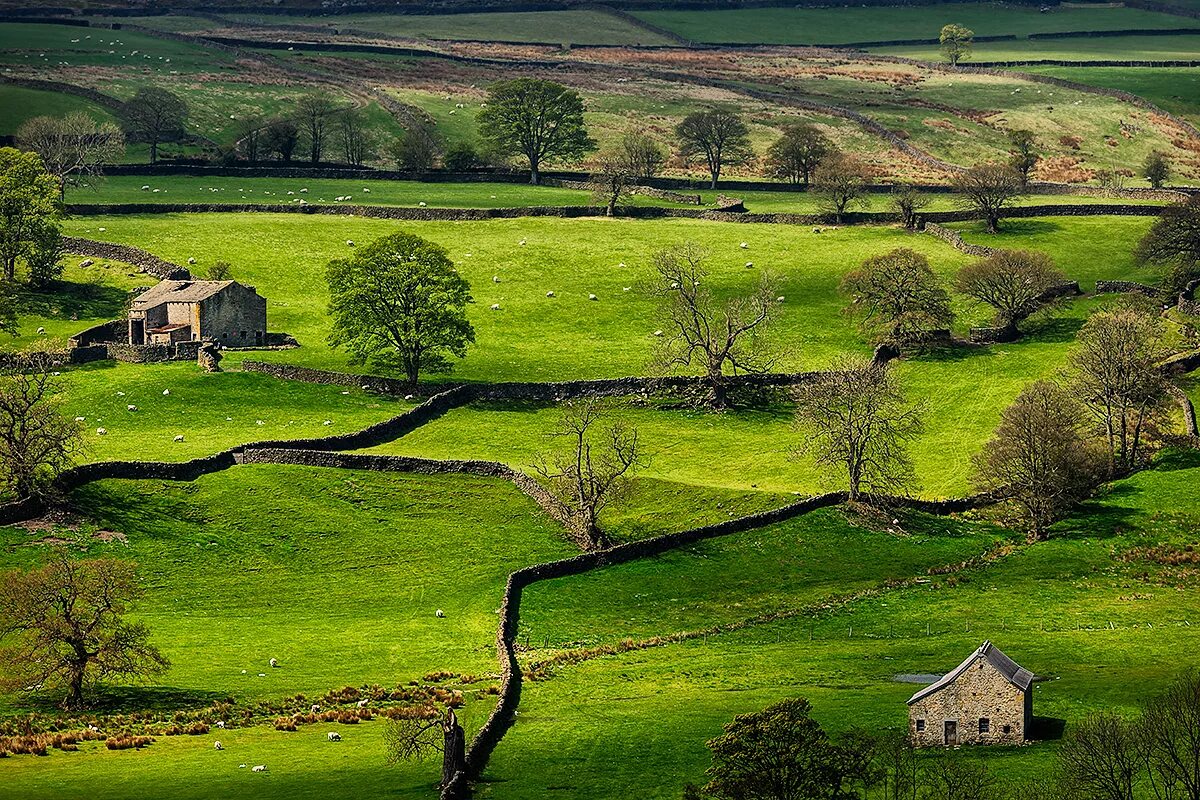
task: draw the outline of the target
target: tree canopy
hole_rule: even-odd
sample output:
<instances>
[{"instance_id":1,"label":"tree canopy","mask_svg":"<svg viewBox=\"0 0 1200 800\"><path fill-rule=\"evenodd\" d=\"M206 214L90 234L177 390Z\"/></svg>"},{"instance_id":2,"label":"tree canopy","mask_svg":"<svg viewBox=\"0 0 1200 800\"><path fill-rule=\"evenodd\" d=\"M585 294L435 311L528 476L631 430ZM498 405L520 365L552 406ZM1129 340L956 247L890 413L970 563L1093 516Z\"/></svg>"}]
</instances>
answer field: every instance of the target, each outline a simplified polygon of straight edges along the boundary
<instances>
[{"instance_id":1,"label":"tree canopy","mask_svg":"<svg viewBox=\"0 0 1200 800\"><path fill-rule=\"evenodd\" d=\"M869 258L857 269L843 277L841 289L853 299L846 311L860 316L862 328L877 342L885 342L899 346L916 343L928 338L932 331L950 328L954 318L949 296L925 256L908 248L896 248L887 253Z\"/></svg>"},{"instance_id":2,"label":"tree canopy","mask_svg":"<svg viewBox=\"0 0 1200 800\"><path fill-rule=\"evenodd\" d=\"M578 159L595 148L595 143L588 134L583 120L584 102L577 92L558 83L536 78L520 78L494 84L489 89L486 106L477 117L480 135L502 153L520 155L526 160L530 171L530 183L538 184L540 168L546 161Z\"/></svg>"},{"instance_id":3,"label":"tree canopy","mask_svg":"<svg viewBox=\"0 0 1200 800\"><path fill-rule=\"evenodd\" d=\"M184 100L167 90L154 87L143 87L123 107L122 116L127 134L134 140L148 144L150 149L150 162L155 163L158 158L158 148L162 143L181 139L185 134L185 125L188 115L188 106Z\"/></svg>"},{"instance_id":4,"label":"tree canopy","mask_svg":"<svg viewBox=\"0 0 1200 800\"><path fill-rule=\"evenodd\" d=\"M741 163L752 156L748 127L738 114L724 109L715 108L694 112L686 116L676 127L676 134L679 140L681 156L687 161L701 155L711 176L711 188L716 188L724 166Z\"/></svg>"},{"instance_id":5,"label":"tree canopy","mask_svg":"<svg viewBox=\"0 0 1200 800\"><path fill-rule=\"evenodd\" d=\"M329 340L332 346L346 348L354 364L370 363L386 369L401 369L413 385L424 372L449 372L453 366L450 357L465 357L467 345L475 341L475 331L466 316L466 306L472 302L469 283L458 273L442 247L412 234L398 233L380 238L356 251L351 258L331 261L326 271L333 327Z\"/></svg>"},{"instance_id":6,"label":"tree canopy","mask_svg":"<svg viewBox=\"0 0 1200 800\"><path fill-rule=\"evenodd\" d=\"M11 148L0 148L0 259L5 280L10 282L16 279L18 266L26 266L32 283L41 283L57 275L61 244L60 221L62 210L58 180L46 170L37 153L27 153ZM11 325L0 321L0 329L11 330L15 325L15 320Z\"/></svg>"}]
</instances>

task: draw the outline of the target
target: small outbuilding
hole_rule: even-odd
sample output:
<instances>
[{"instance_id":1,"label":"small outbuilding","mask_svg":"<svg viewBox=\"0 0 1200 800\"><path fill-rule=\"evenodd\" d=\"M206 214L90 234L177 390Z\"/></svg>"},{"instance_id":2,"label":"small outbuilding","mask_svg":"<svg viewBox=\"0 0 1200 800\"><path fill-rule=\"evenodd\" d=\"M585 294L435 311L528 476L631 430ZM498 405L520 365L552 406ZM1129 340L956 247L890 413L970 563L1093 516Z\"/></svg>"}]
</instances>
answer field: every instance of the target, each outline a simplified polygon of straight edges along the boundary
<instances>
[{"instance_id":1,"label":"small outbuilding","mask_svg":"<svg viewBox=\"0 0 1200 800\"><path fill-rule=\"evenodd\" d=\"M907 702L909 710L909 740L915 746L955 746L963 744L1020 744L1028 737L1032 719L1033 673L1017 664L989 641L985 642L955 669L913 695Z\"/></svg>"},{"instance_id":2,"label":"small outbuilding","mask_svg":"<svg viewBox=\"0 0 1200 800\"><path fill-rule=\"evenodd\" d=\"M165 280L133 299L129 314L128 327L128 342L133 345L163 344L168 345L191 341L214 340L226 346L261 346L265 342L267 328L266 301L254 288L232 281Z\"/></svg>"}]
</instances>

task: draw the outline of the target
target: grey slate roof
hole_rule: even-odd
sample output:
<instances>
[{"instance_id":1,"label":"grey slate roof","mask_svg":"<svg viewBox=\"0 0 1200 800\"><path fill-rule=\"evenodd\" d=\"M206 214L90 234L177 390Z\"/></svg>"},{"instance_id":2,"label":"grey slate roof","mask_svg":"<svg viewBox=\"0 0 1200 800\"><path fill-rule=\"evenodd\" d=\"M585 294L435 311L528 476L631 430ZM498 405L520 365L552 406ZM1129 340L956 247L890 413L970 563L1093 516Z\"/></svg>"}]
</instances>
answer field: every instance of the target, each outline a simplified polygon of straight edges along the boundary
<instances>
[{"instance_id":1,"label":"grey slate roof","mask_svg":"<svg viewBox=\"0 0 1200 800\"><path fill-rule=\"evenodd\" d=\"M166 302L199 302L216 294L234 283L234 281L163 280L133 300L133 308L139 310L156 307Z\"/></svg>"},{"instance_id":2,"label":"grey slate roof","mask_svg":"<svg viewBox=\"0 0 1200 800\"><path fill-rule=\"evenodd\" d=\"M972 664L982 655L996 670L1021 691L1027 691L1030 687L1034 677L1033 673L1017 664L989 641L985 641L978 649L969 656L957 667L934 683L918 691L907 701L909 705L940 690L954 681Z\"/></svg>"}]
</instances>

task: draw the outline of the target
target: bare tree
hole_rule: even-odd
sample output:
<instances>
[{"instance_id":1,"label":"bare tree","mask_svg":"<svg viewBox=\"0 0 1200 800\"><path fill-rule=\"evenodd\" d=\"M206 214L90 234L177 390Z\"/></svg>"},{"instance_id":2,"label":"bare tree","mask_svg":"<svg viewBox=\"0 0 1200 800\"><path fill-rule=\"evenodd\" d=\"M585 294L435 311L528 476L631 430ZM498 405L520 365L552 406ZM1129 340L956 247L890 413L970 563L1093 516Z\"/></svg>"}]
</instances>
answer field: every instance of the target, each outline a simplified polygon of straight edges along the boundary
<instances>
[{"instance_id":1,"label":"bare tree","mask_svg":"<svg viewBox=\"0 0 1200 800\"><path fill-rule=\"evenodd\" d=\"M284 118L270 121L264 131L262 144L264 155L276 154L286 163L290 163L292 159L299 142L299 127L294 120Z\"/></svg>"},{"instance_id":2,"label":"bare tree","mask_svg":"<svg viewBox=\"0 0 1200 800\"><path fill-rule=\"evenodd\" d=\"M1058 752L1058 762L1068 788L1094 800L1134 800L1135 790L1140 782L1145 755L1133 726L1110 712L1091 715L1069 728Z\"/></svg>"},{"instance_id":3,"label":"bare tree","mask_svg":"<svg viewBox=\"0 0 1200 800\"><path fill-rule=\"evenodd\" d=\"M40 155L47 170L58 178L60 187L60 198L64 196L66 185L77 186L85 179L95 181L101 177L104 165L116 161L125 151L124 133L114 123L99 123L86 113L76 112L61 118L43 116L35 117L22 124L16 135L17 141L22 148L35 151Z\"/></svg>"},{"instance_id":4,"label":"bare tree","mask_svg":"<svg viewBox=\"0 0 1200 800\"><path fill-rule=\"evenodd\" d=\"M1020 335L1019 324L1052 301L1052 290L1064 283L1067 276L1057 269L1049 256L1040 252L1016 250L996 250L992 254L961 268L954 281L956 290L995 309L995 324L1008 330L1008 338L1015 339Z\"/></svg>"},{"instance_id":5,"label":"bare tree","mask_svg":"<svg viewBox=\"0 0 1200 800\"><path fill-rule=\"evenodd\" d=\"M1050 381L1038 381L1028 386L1002 414L1000 426L975 459L976 480L983 489L1003 494L1021 508L1032 539L1046 539L1046 526L1088 494L1098 480L1098 462L1082 433L1085 421L1084 409L1065 389Z\"/></svg>"},{"instance_id":6,"label":"bare tree","mask_svg":"<svg viewBox=\"0 0 1200 800\"><path fill-rule=\"evenodd\" d=\"M897 248L887 253L867 259L860 268L849 273L842 279L841 290L852 297L852 303L845 311L862 316L861 327L877 341L901 346L927 341L932 331L949 328L954 318L949 296L925 256L907 248Z\"/></svg>"},{"instance_id":7,"label":"bare tree","mask_svg":"<svg viewBox=\"0 0 1200 800\"><path fill-rule=\"evenodd\" d=\"M261 160L266 150L267 128L269 123L262 118L257 116L238 118L236 128L236 150L244 159L252 163Z\"/></svg>"},{"instance_id":8,"label":"bare tree","mask_svg":"<svg viewBox=\"0 0 1200 800\"><path fill-rule=\"evenodd\" d=\"M1122 474L1136 467L1144 459L1144 441L1165 396L1166 381L1157 364L1170 352L1165 345L1166 332L1161 319L1146 308L1133 303L1093 313L1079 332L1069 363L1072 391L1090 412L1098 424L1107 443L1113 473Z\"/></svg>"},{"instance_id":9,"label":"bare tree","mask_svg":"<svg viewBox=\"0 0 1200 800\"><path fill-rule=\"evenodd\" d=\"M984 763L977 759L968 759L956 757L943 752L931 760L923 770L922 793L923 800L991 800L997 781Z\"/></svg>"},{"instance_id":10,"label":"bare tree","mask_svg":"<svg viewBox=\"0 0 1200 800\"><path fill-rule=\"evenodd\" d=\"M893 731L879 737L875 751L876 766L880 772L879 786L881 791L882 800L915 800L920 783L919 776L919 764L915 750L905 734L898 731Z\"/></svg>"},{"instance_id":11,"label":"bare tree","mask_svg":"<svg viewBox=\"0 0 1200 800\"><path fill-rule=\"evenodd\" d=\"M623 135L619 149L626 168L635 178L645 179L654 177L660 172L667 156L665 149L657 140L642 131L630 130Z\"/></svg>"},{"instance_id":12,"label":"bare tree","mask_svg":"<svg viewBox=\"0 0 1200 800\"><path fill-rule=\"evenodd\" d=\"M718 302L708 287L709 274L703 265L707 254L692 242L661 250L654 258L656 274L647 291L658 302L660 319L668 333L659 340L653 363L660 369L686 368L698 364L704 371L709 387L709 403L716 408L726 407L728 400L726 372L765 373L773 367L774 359L765 335L776 308L777 281L768 273L763 274L756 289L748 296Z\"/></svg>"},{"instance_id":13,"label":"bare tree","mask_svg":"<svg viewBox=\"0 0 1200 800\"><path fill-rule=\"evenodd\" d=\"M1157 797L1163 800L1200 800L1200 673L1193 667L1145 705L1137 730L1145 747L1149 777Z\"/></svg>"},{"instance_id":14,"label":"bare tree","mask_svg":"<svg viewBox=\"0 0 1200 800\"><path fill-rule=\"evenodd\" d=\"M608 545L608 539L601 529L598 520L600 512L627 491L631 474L644 463L637 431L618 419L608 423L609 409L599 400L586 399L568 404L556 430L550 436L565 443L565 447L551 454L544 455L532 466L546 484L548 490L571 514L573 526L583 538L588 549Z\"/></svg>"},{"instance_id":15,"label":"bare tree","mask_svg":"<svg viewBox=\"0 0 1200 800\"><path fill-rule=\"evenodd\" d=\"M928 206L930 202L929 197L923 194L915 187L907 185L896 185L892 190L890 197L890 204L893 210L901 217L901 221L905 228L911 230L917 227L918 221L918 213Z\"/></svg>"},{"instance_id":16,"label":"bare tree","mask_svg":"<svg viewBox=\"0 0 1200 800\"><path fill-rule=\"evenodd\" d=\"M802 183L808 185L813 171L822 160L834 150L834 146L827 136L817 127L811 124L798 124L787 127L780 138L770 146L767 155L768 163L777 177L786 178L795 184Z\"/></svg>"},{"instance_id":17,"label":"bare tree","mask_svg":"<svg viewBox=\"0 0 1200 800\"><path fill-rule=\"evenodd\" d=\"M1200 195L1194 195L1185 202L1169 205L1142 238L1135 250L1135 258L1139 264L1150 264L1166 270L1162 283L1166 288L1174 292L1182 291L1193 279L1200 278Z\"/></svg>"},{"instance_id":18,"label":"bare tree","mask_svg":"<svg viewBox=\"0 0 1200 800\"><path fill-rule=\"evenodd\" d=\"M922 432L924 405L907 403L887 364L863 359L846 358L811 382L801 385L796 392L796 422L805 439L801 452L810 454L820 466L837 470L848 480L849 498L853 503L868 497L906 494L916 481L906 445Z\"/></svg>"},{"instance_id":19,"label":"bare tree","mask_svg":"<svg viewBox=\"0 0 1200 800\"><path fill-rule=\"evenodd\" d=\"M61 388L47 370L45 359L35 357L23 368L8 368L0 377L0 479L8 490L20 498L30 497L46 488L58 473L67 467L82 447L80 426L62 413L57 396Z\"/></svg>"},{"instance_id":20,"label":"bare tree","mask_svg":"<svg viewBox=\"0 0 1200 800\"><path fill-rule=\"evenodd\" d=\"M466 769L465 748L465 733L452 707L442 711L432 706L419 706L404 710L404 716L391 719L384 731L384 738L388 765L406 761L421 761L436 753L442 754L442 770L440 786L445 789Z\"/></svg>"},{"instance_id":21,"label":"bare tree","mask_svg":"<svg viewBox=\"0 0 1200 800\"><path fill-rule=\"evenodd\" d=\"M86 687L108 678L135 679L163 673L170 664L149 641L149 631L144 624L123 621L127 604L141 596L133 562L110 559L74 560L65 547L56 547L48 564L28 572L17 570L0 575L0 640L7 642L0 650L0 674L5 676L3 683L13 690L37 691L50 686L65 688L64 708L82 708Z\"/></svg>"},{"instance_id":22,"label":"bare tree","mask_svg":"<svg viewBox=\"0 0 1200 800\"><path fill-rule=\"evenodd\" d=\"M868 173L865 165L857 157L835 151L826 156L815 168L812 177L813 190L818 202L818 207L823 213L833 215L836 222L840 224L846 211L852 206L863 202L866 194Z\"/></svg>"},{"instance_id":23,"label":"bare tree","mask_svg":"<svg viewBox=\"0 0 1200 800\"><path fill-rule=\"evenodd\" d=\"M753 156L749 138L749 131L744 121L736 113L723 109L709 109L691 113L676 126L676 134L680 143L680 153L687 161L698 155L703 156L711 178L711 188L716 190L723 167L745 162Z\"/></svg>"},{"instance_id":24,"label":"bare tree","mask_svg":"<svg viewBox=\"0 0 1200 800\"><path fill-rule=\"evenodd\" d=\"M997 233L1006 208L1023 193L1023 185L1020 173L1007 164L983 164L974 166L954 175L952 184L960 196L961 203L965 208L976 211L984 218L989 233Z\"/></svg>"},{"instance_id":25,"label":"bare tree","mask_svg":"<svg viewBox=\"0 0 1200 800\"><path fill-rule=\"evenodd\" d=\"M302 96L295 104L295 118L308 146L310 162L315 164L321 161L326 143L330 121L337 109L332 100L321 94L314 93Z\"/></svg>"},{"instance_id":26,"label":"bare tree","mask_svg":"<svg viewBox=\"0 0 1200 800\"><path fill-rule=\"evenodd\" d=\"M368 126L365 113L359 109L347 109L337 116L337 130L338 140L341 145L344 161L356 167L361 166L369 159L374 157L377 140L374 131Z\"/></svg>"},{"instance_id":27,"label":"bare tree","mask_svg":"<svg viewBox=\"0 0 1200 800\"><path fill-rule=\"evenodd\" d=\"M162 143L181 139L186 135L185 126L188 114L188 107L185 101L167 90L154 87L141 88L124 106L121 113L127 132L132 139L147 143L150 148L150 163L156 163L158 156L158 148Z\"/></svg>"},{"instance_id":28,"label":"bare tree","mask_svg":"<svg viewBox=\"0 0 1200 800\"><path fill-rule=\"evenodd\" d=\"M626 197L635 177L623 153L616 152L608 152L601 155L598 160L598 168L592 175L589 182L594 199L604 204L607 216L614 216L617 205Z\"/></svg>"}]
</instances>

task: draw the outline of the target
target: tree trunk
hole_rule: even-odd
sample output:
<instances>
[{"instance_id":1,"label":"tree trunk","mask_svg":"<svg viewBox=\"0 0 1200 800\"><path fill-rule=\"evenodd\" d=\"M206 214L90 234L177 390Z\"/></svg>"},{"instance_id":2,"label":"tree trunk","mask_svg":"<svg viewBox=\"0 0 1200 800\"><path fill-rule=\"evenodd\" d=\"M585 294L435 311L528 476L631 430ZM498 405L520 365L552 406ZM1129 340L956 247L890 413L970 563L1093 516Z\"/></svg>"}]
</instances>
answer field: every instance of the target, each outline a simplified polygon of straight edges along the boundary
<instances>
[{"instance_id":1,"label":"tree trunk","mask_svg":"<svg viewBox=\"0 0 1200 800\"><path fill-rule=\"evenodd\" d=\"M530 157L530 185L538 185L540 180L540 165L538 161Z\"/></svg>"},{"instance_id":2,"label":"tree trunk","mask_svg":"<svg viewBox=\"0 0 1200 800\"><path fill-rule=\"evenodd\" d=\"M4 276L6 280L11 281L15 280L15 268L16 258L15 255L7 258L4 265Z\"/></svg>"},{"instance_id":3,"label":"tree trunk","mask_svg":"<svg viewBox=\"0 0 1200 800\"><path fill-rule=\"evenodd\" d=\"M722 374L718 372L714 372L709 375L710 390L709 395L709 402L711 407L715 409L723 409L727 407L728 399L728 387Z\"/></svg>"},{"instance_id":4,"label":"tree trunk","mask_svg":"<svg viewBox=\"0 0 1200 800\"><path fill-rule=\"evenodd\" d=\"M607 205L607 216L611 217L615 216L615 209L617 201L616 196L610 199Z\"/></svg>"},{"instance_id":5,"label":"tree trunk","mask_svg":"<svg viewBox=\"0 0 1200 800\"><path fill-rule=\"evenodd\" d=\"M719 170L714 170L710 173L711 177L710 189L715 190L718 186L719 174Z\"/></svg>"},{"instance_id":6,"label":"tree trunk","mask_svg":"<svg viewBox=\"0 0 1200 800\"><path fill-rule=\"evenodd\" d=\"M464 771L466 767L465 756L465 733L452 709L447 711L448 716L444 726L444 742L441 786L444 788L449 785L457 774Z\"/></svg>"},{"instance_id":7,"label":"tree trunk","mask_svg":"<svg viewBox=\"0 0 1200 800\"><path fill-rule=\"evenodd\" d=\"M156 163L157 159L157 152L158 144L157 140L151 140L150 145L150 163L152 164Z\"/></svg>"},{"instance_id":8,"label":"tree trunk","mask_svg":"<svg viewBox=\"0 0 1200 800\"><path fill-rule=\"evenodd\" d=\"M83 687L84 672L82 668L78 668L71 676L68 685L68 692L62 706L67 709L80 709L83 705Z\"/></svg>"},{"instance_id":9,"label":"tree trunk","mask_svg":"<svg viewBox=\"0 0 1200 800\"><path fill-rule=\"evenodd\" d=\"M999 219L997 215L989 214L986 219L987 225L988 233L995 234L999 232Z\"/></svg>"}]
</instances>

